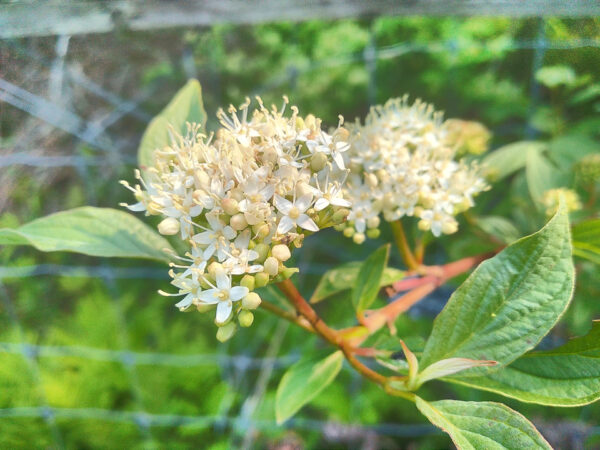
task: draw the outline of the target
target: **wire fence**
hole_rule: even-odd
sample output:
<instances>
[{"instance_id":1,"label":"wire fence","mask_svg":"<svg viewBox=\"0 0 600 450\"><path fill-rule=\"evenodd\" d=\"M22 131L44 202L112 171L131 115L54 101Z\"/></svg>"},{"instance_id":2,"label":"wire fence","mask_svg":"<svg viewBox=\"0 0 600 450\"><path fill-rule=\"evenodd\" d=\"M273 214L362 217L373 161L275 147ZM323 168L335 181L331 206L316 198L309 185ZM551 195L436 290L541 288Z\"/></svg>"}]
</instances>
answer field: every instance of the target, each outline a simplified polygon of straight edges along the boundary
<instances>
[{"instance_id":1,"label":"wire fence","mask_svg":"<svg viewBox=\"0 0 600 450\"><path fill-rule=\"evenodd\" d=\"M0 353L24 356L41 396L41 405L0 409L0 427L2 418L42 418L49 427L56 447L64 448L64 440L56 419L84 419L135 424L143 440L151 440L154 427L189 425L221 428L230 427L242 432L241 448L252 448L254 431L279 429L275 422L253 418L258 404L263 399L267 385L275 369L285 368L297 360L298 355L277 356L288 326L273 322L272 338L264 356L257 356L262 343L249 344L244 354L228 355L225 345L212 354L180 354L131 351L128 326L120 299L122 297L116 279L168 279L165 270L154 267L125 267L46 264L15 267L0 266L0 292L3 308L18 331L22 342L0 342ZM0 46L7 46L13 51L50 71L49 98L45 98L0 78L0 100L41 120L100 151L97 155L44 156L25 151L0 155L0 168L22 165L50 170L73 166L83 174L91 166L112 166L135 163L135 157L122 151L124 145L111 135L110 127L125 118L148 123L151 116L140 106L154 92L155 87L144 90L134 98L127 99L108 91L94 82L65 59L69 45L69 36L56 38L55 59L48 59L17 40L0 41ZM7 280L39 276L101 278L111 293L119 320L120 344L125 350L100 349L87 346L63 346L35 345L26 343L24 330L12 299L2 280ZM217 414L210 416L192 416L148 413L142 397L138 367L147 366L181 367L218 366L233 390L239 387L250 371L257 370L256 382L247 392L248 396L236 416L233 398L227 394L223 396ZM136 412L93 408L62 408L51 406L43 395L44 391L39 375L38 360L42 358L74 357L122 364L128 375L128 381L134 394ZM269 80L255 89L256 95L287 83L294 86L294 80L301 74L353 63L364 63L368 76L367 98L370 103L376 102L376 61L390 59L417 52L458 52L465 44L455 40L423 43L407 43L378 47L372 37L362 52L349 54L326 60L312 61L302 66L293 66L282 76ZM315 431L332 436L342 431L363 437L371 433L402 437L417 437L438 432L431 426L416 424L347 425L308 419L292 419L285 427ZM530 96L533 105L541 93L533 75L541 66L547 50L567 50L587 47L600 48L600 39L547 40L544 21L540 19L536 39L514 41L507 44L505 50L533 50ZM110 105L112 110L95 120L87 120L73 112L62 102L60 93L65 83L75 85ZM309 266L311 250L305 249L300 273L321 274L328 266L312 262ZM484 48L486 43L469 42L469 48ZM94 193L88 188L88 201L95 203Z\"/></svg>"}]
</instances>

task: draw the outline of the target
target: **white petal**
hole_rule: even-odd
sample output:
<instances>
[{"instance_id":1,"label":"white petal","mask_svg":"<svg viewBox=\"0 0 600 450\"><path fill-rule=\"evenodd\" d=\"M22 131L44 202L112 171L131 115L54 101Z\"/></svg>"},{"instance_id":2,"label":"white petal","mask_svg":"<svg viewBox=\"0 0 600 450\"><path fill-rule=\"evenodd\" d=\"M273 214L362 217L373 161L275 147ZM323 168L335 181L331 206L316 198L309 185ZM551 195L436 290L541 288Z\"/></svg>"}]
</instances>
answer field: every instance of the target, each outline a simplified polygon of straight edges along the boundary
<instances>
[{"instance_id":1,"label":"white petal","mask_svg":"<svg viewBox=\"0 0 600 450\"><path fill-rule=\"evenodd\" d=\"M281 234L285 234L286 233L296 225L294 221L289 217L284 215L281 219L277 229L277 232Z\"/></svg>"},{"instance_id":2,"label":"white petal","mask_svg":"<svg viewBox=\"0 0 600 450\"><path fill-rule=\"evenodd\" d=\"M321 198L319 198L315 203L314 207L316 211L320 211L326 207L330 204L330 201L327 199L323 197Z\"/></svg>"},{"instance_id":3,"label":"white petal","mask_svg":"<svg viewBox=\"0 0 600 450\"><path fill-rule=\"evenodd\" d=\"M223 323L228 319L230 314L231 314L232 308L232 303L229 301L222 301L218 303L216 313L216 321L219 323Z\"/></svg>"},{"instance_id":4,"label":"white petal","mask_svg":"<svg viewBox=\"0 0 600 450\"><path fill-rule=\"evenodd\" d=\"M312 202L312 196L311 194L307 194L303 196L296 200L295 206L302 212L306 211L308 209Z\"/></svg>"},{"instance_id":5,"label":"white petal","mask_svg":"<svg viewBox=\"0 0 600 450\"><path fill-rule=\"evenodd\" d=\"M137 212L146 210L146 206L141 202L138 202L138 203L131 205L123 205L129 210Z\"/></svg>"},{"instance_id":6,"label":"white petal","mask_svg":"<svg viewBox=\"0 0 600 450\"><path fill-rule=\"evenodd\" d=\"M203 302L209 304L214 304L219 302L219 299L215 296L219 293L219 289L209 289L204 291L203 291L198 294L198 298Z\"/></svg>"},{"instance_id":7,"label":"white petal","mask_svg":"<svg viewBox=\"0 0 600 450\"><path fill-rule=\"evenodd\" d=\"M247 273L255 273L263 271L263 266L261 265L251 265L253 266L249 266L246 270Z\"/></svg>"},{"instance_id":8,"label":"white petal","mask_svg":"<svg viewBox=\"0 0 600 450\"><path fill-rule=\"evenodd\" d=\"M278 210L284 214L288 214L291 209L292 209L293 205L290 201L276 194L274 196L274 203Z\"/></svg>"},{"instance_id":9,"label":"white petal","mask_svg":"<svg viewBox=\"0 0 600 450\"><path fill-rule=\"evenodd\" d=\"M297 221L298 225L302 228L311 231L315 232L319 231L319 229L315 222L307 215L306 214L302 214L298 217Z\"/></svg>"},{"instance_id":10,"label":"white petal","mask_svg":"<svg viewBox=\"0 0 600 450\"><path fill-rule=\"evenodd\" d=\"M229 295L230 299L233 301L237 301L239 300L248 294L249 290L248 288L241 286L236 286L232 288L231 289Z\"/></svg>"},{"instance_id":11,"label":"white petal","mask_svg":"<svg viewBox=\"0 0 600 450\"><path fill-rule=\"evenodd\" d=\"M356 219L355 223L355 227L358 232L363 234L366 228L366 223L365 219Z\"/></svg>"},{"instance_id":12,"label":"white petal","mask_svg":"<svg viewBox=\"0 0 600 450\"><path fill-rule=\"evenodd\" d=\"M183 311L190 307L193 301L194 296L190 293L191 294L186 295L182 300L175 305L178 308L182 311Z\"/></svg>"},{"instance_id":13,"label":"white petal","mask_svg":"<svg viewBox=\"0 0 600 450\"><path fill-rule=\"evenodd\" d=\"M222 270L218 270L216 273L216 279L217 287L222 290L229 289L231 288L231 278Z\"/></svg>"},{"instance_id":14,"label":"white petal","mask_svg":"<svg viewBox=\"0 0 600 450\"><path fill-rule=\"evenodd\" d=\"M332 155L332 156L334 160L340 169L345 170L345 167L342 155L340 153L336 152Z\"/></svg>"},{"instance_id":15,"label":"white petal","mask_svg":"<svg viewBox=\"0 0 600 450\"><path fill-rule=\"evenodd\" d=\"M267 201L274 195L275 187L274 185L270 184L261 189L260 193L265 201Z\"/></svg>"},{"instance_id":16,"label":"white petal","mask_svg":"<svg viewBox=\"0 0 600 450\"><path fill-rule=\"evenodd\" d=\"M207 245L213 242L214 238L212 237L213 233L210 231L204 231L193 236L192 238L195 242L203 245Z\"/></svg>"},{"instance_id":17,"label":"white petal","mask_svg":"<svg viewBox=\"0 0 600 450\"><path fill-rule=\"evenodd\" d=\"M331 199L330 203L336 206L345 207L351 207L352 205L353 204L349 201L345 199L341 198L334 198L332 199Z\"/></svg>"},{"instance_id":18,"label":"white petal","mask_svg":"<svg viewBox=\"0 0 600 450\"><path fill-rule=\"evenodd\" d=\"M233 228L229 226L225 226L223 229L223 234L228 240L232 240L236 235L237 234L233 229Z\"/></svg>"},{"instance_id":19,"label":"white petal","mask_svg":"<svg viewBox=\"0 0 600 450\"><path fill-rule=\"evenodd\" d=\"M212 230L220 230L223 226L221 222L215 215L211 214L206 214L206 218L209 223Z\"/></svg>"}]
</instances>

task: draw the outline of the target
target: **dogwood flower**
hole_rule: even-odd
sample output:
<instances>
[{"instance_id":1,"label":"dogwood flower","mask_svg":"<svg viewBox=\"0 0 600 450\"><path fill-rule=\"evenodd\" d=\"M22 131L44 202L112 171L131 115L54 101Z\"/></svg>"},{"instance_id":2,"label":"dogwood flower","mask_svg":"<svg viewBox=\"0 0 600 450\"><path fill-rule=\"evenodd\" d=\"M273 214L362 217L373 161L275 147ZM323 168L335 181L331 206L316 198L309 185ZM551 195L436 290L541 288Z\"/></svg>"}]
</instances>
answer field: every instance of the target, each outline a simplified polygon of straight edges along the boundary
<instances>
[{"instance_id":1,"label":"dogwood flower","mask_svg":"<svg viewBox=\"0 0 600 450\"><path fill-rule=\"evenodd\" d=\"M216 272L216 285L211 289L204 290L198 294L199 300L205 304L217 304L216 313L216 322L221 324L225 323L231 314L233 307L233 303L242 299L249 291L248 287L238 286L232 287L232 278L222 270Z\"/></svg>"},{"instance_id":2,"label":"dogwood flower","mask_svg":"<svg viewBox=\"0 0 600 450\"><path fill-rule=\"evenodd\" d=\"M305 213L312 203L312 195L309 194L290 201L278 195L275 195L275 205L276 207L282 215L277 230L278 233L283 234L287 233L291 229L299 226L304 229L315 232L319 231L317 224Z\"/></svg>"}]
</instances>

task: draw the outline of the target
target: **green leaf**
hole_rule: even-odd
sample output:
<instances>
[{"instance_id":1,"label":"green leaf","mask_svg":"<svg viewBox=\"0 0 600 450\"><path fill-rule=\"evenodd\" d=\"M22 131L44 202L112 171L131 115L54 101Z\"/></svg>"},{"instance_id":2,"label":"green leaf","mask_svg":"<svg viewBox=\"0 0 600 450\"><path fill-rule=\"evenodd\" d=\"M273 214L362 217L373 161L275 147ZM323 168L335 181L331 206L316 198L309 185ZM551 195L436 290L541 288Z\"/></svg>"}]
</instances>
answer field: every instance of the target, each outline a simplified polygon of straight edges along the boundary
<instances>
[{"instance_id":1,"label":"green leaf","mask_svg":"<svg viewBox=\"0 0 600 450\"><path fill-rule=\"evenodd\" d=\"M600 219L592 219L580 223L574 226L572 230L573 236L574 255L587 259L597 264L600 264Z\"/></svg>"},{"instance_id":2,"label":"green leaf","mask_svg":"<svg viewBox=\"0 0 600 450\"><path fill-rule=\"evenodd\" d=\"M546 149L546 144L542 142L532 141L521 141L501 147L490 153L483 161L483 166L493 179L498 180L502 179L525 167L529 153L540 153Z\"/></svg>"},{"instance_id":3,"label":"green leaf","mask_svg":"<svg viewBox=\"0 0 600 450\"><path fill-rule=\"evenodd\" d=\"M500 239L507 244L511 243L518 239L520 234L518 230L510 221L503 217L499 216L486 216L477 218L477 225L485 232L490 235Z\"/></svg>"},{"instance_id":4,"label":"green leaf","mask_svg":"<svg viewBox=\"0 0 600 450\"><path fill-rule=\"evenodd\" d=\"M595 321L591 331L585 336L573 339L566 344L553 350L534 352L525 355L503 369L483 377L456 377L445 379L448 381L496 393L525 402L554 406L581 406L600 399L600 321Z\"/></svg>"},{"instance_id":5,"label":"green leaf","mask_svg":"<svg viewBox=\"0 0 600 450\"><path fill-rule=\"evenodd\" d=\"M168 257L162 249L172 247L165 239L141 221L130 214L119 210L108 208L81 207L49 215L23 225L16 229L0 229L0 244L9 245L29 244L42 251L67 251L81 253L94 256L114 257L144 258L168 261Z\"/></svg>"},{"instance_id":6,"label":"green leaf","mask_svg":"<svg viewBox=\"0 0 600 450\"><path fill-rule=\"evenodd\" d=\"M422 368L441 360L456 357L495 361L505 366L536 345L556 323L567 307L572 295L574 280L574 271L571 254L568 217L563 204L558 213L537 233L519 240L494 257L482 263L454 293L443 310L436 319L421 360ZM469 370L470 375L481 374L486 368Z\"/></svg>"},{"instance_id":7,"label":"green leaf","mask_svg":"<svg viewBox=\"0 0 600 450\"><path fill-rule=\"evenodd\" d=\"M352 301L357 312L361 312L369 308L378 295L384 270L388 261L390 245L386 244L375 251L362 263L357 276L355 280L352 292Z\"/></svg>"},{"instance_id":8,"label":"green leaf","mask_svg":"<svg viewBox=\"0 0 600 450\"><path fill-rule=\"evenodd\" d=\"M576 75L574 71L571 67L562 65L552 66L544 67L538 70L535 75L535 79L540 83L547 87L552 88L562 85L570 86L574 84L576 80Z\"/></svg>"},{"instance_id":9,"label":"green leaf","mask_svg":"<svg viewBox=\"0 0 600 450\"><path fill-rule=\"evenodd\" d=\"M453 442L459 450L499 450L512 449L516 450L529 449L551 449L550 445L528 420L519 413L500 403L488 402L469 402L450 400L427 402L416 396L416 406L433 424L449 434Z\"/></svg>"},{"instance_id":10,"label":"green leaf","mask_svg":"<svg viewBox=\"0 0 600 450\"><path fill-rule=\"evenodd\" d=\"M170 139L168 131L169 126L173 126L175 130L184 135L187 129L187 122L200 124L204 126L206 122L206 113L204 109L202 98L202 90L199 82L194 79L190 79L184 87L180 89L166 107L150 123L143 134L138 151L138 160L140 167L149 166L154 164L153 155L155 150L170 145Z\"/></svg>"},{"instance_id":11,"label":"green leaf","mask_svg":"<svg viewBox=\"0 0 600 450\"><path fill-rule=\"evenodd\" d=\"M358 261L354 261L339 266L326 272L320 280L310 300L311 303L317 303L333 295L349 289L353 286L360 269L362 263ZM397 269L386 267L383 273L380 284L380 288L391 284L402 279L404 275L403 271Z\"/></svg>"},{"instance_id":12,"label":"green leaf","mask_svg":"<svg viewBox=\"0 0 600 450\"><path fill-rule=\"evenodd\" d=\"M565 181L560 172L550 161L539 152L529 152L527 156L526 169L526 176L529 192L533 200L540 202L543 197L545 192L553 188L558 187Z\"/></svg>"},{"instance_id":13,"label":"green leaf","mask_svg":"<svg viewBox=\"0 0 600 450\"><path fill-rule=\"evenodd\" d=\"M316 359L302 360L291 366L283 376L277 389L275 406L277 423L280 424L294 415L297 411L314 398L335 379L342 367L344 357L341 351L336 352L321 360Z\"/></svg>"}]
</instances>

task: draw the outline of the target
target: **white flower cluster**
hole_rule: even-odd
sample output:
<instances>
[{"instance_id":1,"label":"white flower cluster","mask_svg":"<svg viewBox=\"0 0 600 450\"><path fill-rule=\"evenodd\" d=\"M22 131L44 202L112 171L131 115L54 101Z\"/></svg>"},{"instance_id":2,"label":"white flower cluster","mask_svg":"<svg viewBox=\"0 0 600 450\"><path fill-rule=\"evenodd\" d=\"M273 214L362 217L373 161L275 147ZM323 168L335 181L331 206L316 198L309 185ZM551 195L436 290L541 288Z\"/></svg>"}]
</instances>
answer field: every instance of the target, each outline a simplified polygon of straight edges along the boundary
<instances>
[{"instance_id":1,"label":"white flower cluster","mask_svg":"<svg viewBox=\"0 0 600 450\"><path fill-rule=\"evenodd\" d=\"M172 146L154 151L155 164L142 175L138 170L136 176L142 184L131 187L125 182L121 182L134 192L138 203L126 206L131 210L165 217L158 226L159 233L166 235L179 235L188 249L184 256L172 255L179 262L171 264L172 285L179 291L173 295L184 297L176 306L183 311L195 305L200 311L216 309L217 338L224 340L231 336L237 327L232 319L236 316L241 326L249 326L254 318L250 310L257 308L261 301L253 289L290 276L296 269L286 268L284 264L291 256L291 248L301 246L305 235L344 222L350 203L342 197L342 186L347 175L342 154L349 148L347 130L340 125L330 134L322 132L320 120L311 115L301 118L293 105L288 116L284 115L288 101L285 97L281 111L274 106L269 110L257 99L259 107L249 115L250 99L242 105L239 112L232 106L228 115L221 110L217 115L223 127L213 136L207 137L199 132L199 126L189 124L186 137L172 132Z\"/></svg>"},{"instance_id":2,"label":"white flower cluster","mask_svg":"<svg viewBox=\"0 0 600 450\"><path fill-rule=\"evenodd\" d=\"M406 97L389 100L385 105L372 108L363 125L358 122L351 127L350 148L344 155L346 165L352 170L344 189L344 197L352 202L351 212L346 223L335 227L357 243L362 243L367 236L374 238L379 235L380 213L386 221L395 221L405 216L414 216L419 219L418 226L423 231L430 231L436 236L454 233L458 227L455 215L473 206L473 197L487 188L486 184L479 174L477 166L456 160L457 146L443 122L441 113L434 111L433 107L418 100L410 106Z\"/></svg>"}]
</instances>

